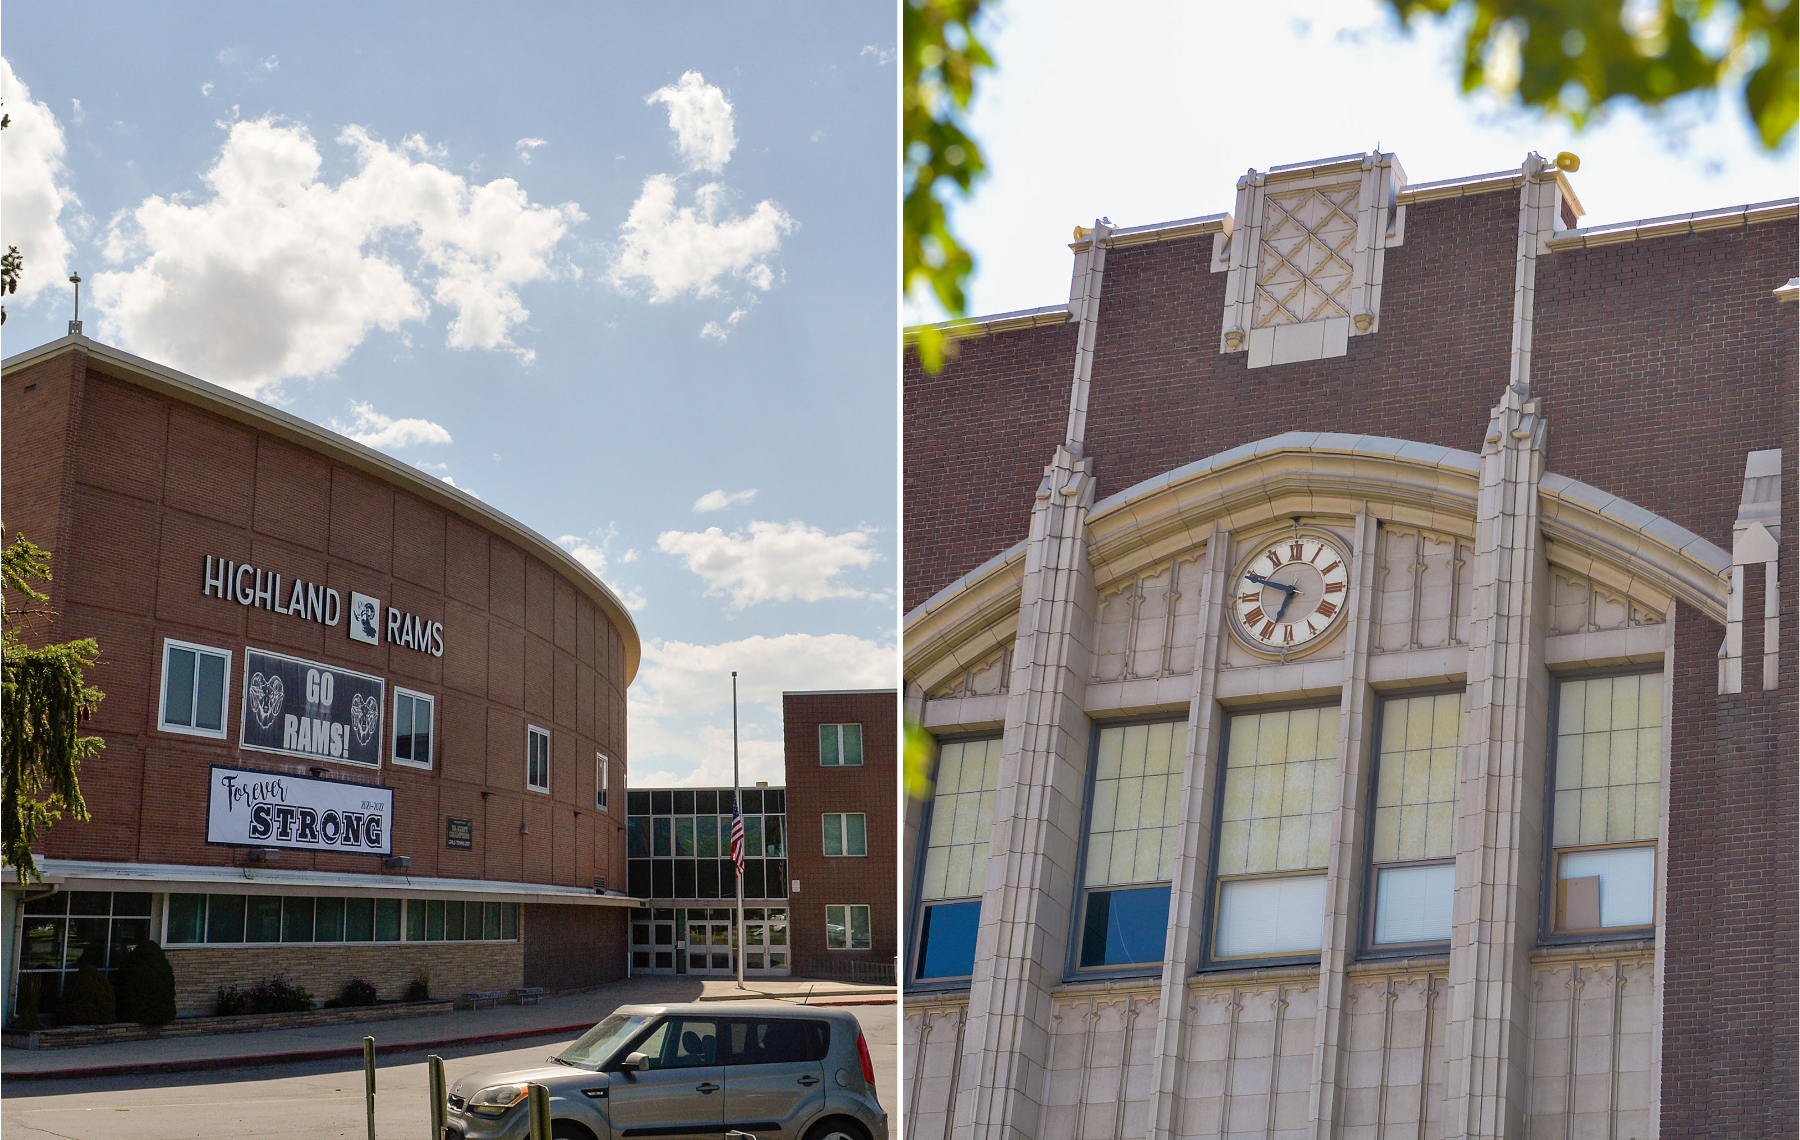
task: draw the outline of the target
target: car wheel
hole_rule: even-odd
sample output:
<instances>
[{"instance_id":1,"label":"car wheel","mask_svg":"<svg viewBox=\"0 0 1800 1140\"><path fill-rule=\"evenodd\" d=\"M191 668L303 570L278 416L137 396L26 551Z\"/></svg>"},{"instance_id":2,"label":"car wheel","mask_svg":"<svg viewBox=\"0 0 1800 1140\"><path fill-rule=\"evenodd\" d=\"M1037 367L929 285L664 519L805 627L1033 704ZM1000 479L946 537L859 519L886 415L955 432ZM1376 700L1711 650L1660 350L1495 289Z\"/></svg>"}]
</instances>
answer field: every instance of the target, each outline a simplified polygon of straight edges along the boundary
<instances>
[{"instance_id":1,"label":"car wheel","mask_svg":"<svg viewBox=\"0 0 1800 1140\"><path fill-rule=\"evenodd\" d=\"M551 1131L552 1140L595 1140L594 1134L582 1125L573 1121L563 1120L553 1120Z\"/></svg>"},{"instance_id":2,"label":"car wheel","mask_svg":"<svg viewBox=\"0 0 1800 1140\"><path fill-rule=\"evenodd\" d=\"M858 1123L848 1118L834 1117L819 1122L806 1132L804 1140L870 1140L867 1131Z\"/></svg>"}]
</instances>

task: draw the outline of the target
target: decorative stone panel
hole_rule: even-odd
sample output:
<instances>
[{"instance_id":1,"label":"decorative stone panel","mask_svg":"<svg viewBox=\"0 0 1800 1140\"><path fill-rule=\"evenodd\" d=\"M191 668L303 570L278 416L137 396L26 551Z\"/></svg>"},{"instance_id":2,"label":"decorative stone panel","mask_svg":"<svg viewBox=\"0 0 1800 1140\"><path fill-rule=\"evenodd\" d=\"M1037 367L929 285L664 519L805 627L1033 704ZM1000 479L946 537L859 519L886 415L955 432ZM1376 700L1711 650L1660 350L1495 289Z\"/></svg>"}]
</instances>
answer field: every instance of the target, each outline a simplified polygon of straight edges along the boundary
<instances>
[{"instance_id":1,"label":"decorative stone panel","mask_svg":"<svg viewBox=\"0 0 1800 1140\"><path fill-rule=\"evenodd\" d=\"M1551 567L1550 634L1567 634L1613 630L1635 626L1661 624L1665 618L1663 614L1606 586L1559 567Z\"/></svg>"},{"instance_id":2,"label":"decorative stone panel","mask_svg":"<svg viewBox=\"0 0 1800 1140\"><path fill-rule=\"evenodd\" d=\"M1656 1091L1652 1077L1654 1003L1652 957L1649 952L1535 964L1531 1014L1531 1085L1527 1140L1567 1140L1568 1136L1646 1140L1656 1134Z\"/></svg>"},{"instance_id":3,"label":"decorative stone panel","mask_svg":"<svg viewBox=\"0 0 1800 1140\"><path fill-rule=\"evenodd\" d=\"M1101 596L1093 679L1102 682L1151 678L1192 673L1202 604L1205 557L1203 548L1126 580Z\"/></svg>"},{"instance_id":4,"label":"decorative stone panel","mask_svg":"<svg viewBox=\"0 0 1800 1140\"><path fill-rule=\"evenodd\" d=\"M1285 981L1254 981L1240 985L1196 984L1189 987L1184 1022L1184 1059L1173 1135L1184 1140L1217 1137L1267 1137L1273 1140L1295 1140L1306 1135L1318 993L1317 980L1298 978Z\"/></svg>"},{"instance_id":5,"label":"decorative stone panel","mask_svg":"<svg viewBox=\"0 0 1800 1140\"><path fill-rule=\"evenodd\" d=\"M1340 1135L1348 1140L1414 1140L1442 1135L1442 1120L1447 1004L1444 999L1447 980L1443 970L1397 970L1354 975L1349 984L1349 1033L1341 1082Z\"/></svg>"},{"instance_id":6,"label":"decorative stone panel","mask_svg":"<svg viewBox=\"0 0 1800 1140\"><path fill-rule=\"evenodd\" d=\"M1403 242L1404 214L1395 197L1407 179L1392 153L1348 156L1248 173L1238 181L1236 230L1216 237L1212 270L1229 272L1219 352L1247 351L1248 368L1346 355L1349 336L1378 332L1384 249Z\"/></svg>"},{"instance_id":7,"label":"decorative stone panel","mask_svg":"<svg viewBox=\"0 0 1800 1140\"><path fill-rule=\"evenodd\" d=\"M1012 647L1010 643L996 649L970 667L957 671L928 694L931 699L1000 695L1008 692L1008 678L1012 662Z\"/></svg>"},{"instance_id":8,"label":"decorative stone panel","mask_svg":"<svg viewBox=\"0 0 1800 1140\"><path fill-rule=\"evenodd\" d=\"M1468 577L1471 555L1470 541L1453 535L1403 526L1382 527L1376 571L1376 620L1372 652L1381 653L1467 644L1471 592Z\"/></svg>"}]
</instances>

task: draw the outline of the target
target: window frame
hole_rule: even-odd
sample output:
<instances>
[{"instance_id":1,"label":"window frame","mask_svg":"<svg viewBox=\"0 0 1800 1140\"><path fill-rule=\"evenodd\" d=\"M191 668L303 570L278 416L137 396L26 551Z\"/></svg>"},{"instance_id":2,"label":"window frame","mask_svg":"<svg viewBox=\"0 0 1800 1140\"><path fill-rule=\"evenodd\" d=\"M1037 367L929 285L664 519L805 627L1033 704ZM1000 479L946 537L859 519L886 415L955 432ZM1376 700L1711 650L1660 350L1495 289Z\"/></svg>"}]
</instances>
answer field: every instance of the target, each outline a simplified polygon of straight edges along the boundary
<instances>
[{"instance_id":1,"label":"window frame","mask_svg":"<svg viewBox=\"0 0 1800 1140\"><path fill-rule=\"evenodd\" d=\"M987 731L944 735L933 738L934 755L931 762L933 793L921 810L909 890L910 904L908 912L910 920L906 927L908 953L902 967L905 977L901 980L905 989L920 993L967 990L971 983L973 974L919 979L914 973L923 963L922 938L925 932L925 911L927 906L974 902L979 906L984 898L980 895L927 901L922 898L924 874L929 847L930 830L936 806L936 784L943 748L948 745L1004 740L1004 734Z\"/></svg>"},{"instance_id":2,"label":"window frame","mask_svg":"<svg viewBox=\"0 0 1800 1140\"><path fill-rule=\"evenodd\" d=\"M1090 732L1079 827L1078 852L1074 870L1075 897L1073 902L1063 981L1122 979L1161 976L1164 961L1143 964L1083 967L1079 964L1089 891L1111 891L1140 888L1149 884L1119 884L1091 888L1084 885L1091 837L1091 816L1097 783L1098 754L1101 732L1106 729L1169 723L1188 729L1189 714L1185 711L1177 715L1165 712L1102 720L1090 719ZM1186 752L1184 747L1182 783L1187 786ZM1175 905L1172 879L1169 883L1171 909Z\"/></svg>"},{"instance_id":3,"label":"window frame","mask_svg":"<svg viewBox=\"0 0 1800 1140\"><path fill-rule=\"evenodd\" d=\"M1666 815L1670 733L1665 730L1670 713L1669 688L1670 663L1663 657L1652 663L1638 663L1594 669L1552 671L1546 722L1547 737L1544 762L1538 946L1586 945L1600 943L1654 942L1663 915L1656 886L1665 873L1666 850L1661 826L1653 841L1633 840L1557 849L1554 843L1557 750L1562 688L1564 683L1655 674L1663 677L1663 731L1658 775L1659 815ZM1589 851L1649 847L1654 853L1651 893L1652 920L1648 925L1564 932L1554 930L1558 851Z\"/></svg>"},{"instance_id":4,"label":"window frame","mask_svg":"<svg viewBox=\"0 0 1800 1140\"><path fill-rule=\"evenodd\" d=\"M285 947L319 948L447 944L481 944L518 942L522 940L523 921L521 904L481 898L434 898L410 895L392 899L400 904L398 912L398 939L353 940L343 937L333 940L290 941L284 937L273 941L210 941L205 937L208 927L211 897L215 895L243 898L247 901L253 898L306 898L315 905L314 933L317 929L316 903L334 899L347 903L354 899L369 898L376 903L389 896L326 893L313 895L291 890L277 891L244 892L203 888L230 887L227 883L193 883L202 890L153 892L152 933L159 944L183 949L213 947L252 948ZM486 907L491 901L502 907L513 906L514 936L449 939L410 938L410 914L415 903L434 902L461 902L467 907ZM199 895L203 900L200 913L201 938L198 942L170 941L171 898L176 895ZM506 924L503 913L500 919L502 932Z\"/></svg>"},{"instance_id":5,"label":"window frame","mask_svg":"<svg viewBox=\"0 0 1800 1140\"><path fill-rule=\"evenodd\" d=\"M435 767L436 743L438 722L435 715L436 699L434 695L404 688L396 684L394 688L395 700L390 737L389 760L393 765L429 771ZM417 701L425 701L431 710L431 727L428 733L429 746L432 751L431 758L422 763L414 759L399 759L397 746L399 734L397 713L399 700L403 696ZM416 745L416 730L413 734Z\"/></svg>"},{"instance_id":6,"label":"window frame","mask_svg":"<svg viewBox=\"0 0 1800 1140\"><path fill-rule=\"evenodd\" d=\"M170 637L164 637L157 709L157 731L224 741L229 740L231 727L230 681L232 674L232 651ZM170 723L165 720L167 708L170 650L175 648L224 657L221 703L221 727L218 731ZM198 670L196 666L195 684L198 685ZM197 690L194 695L197 703Z\"/></svg>"},{"instance_id":7,"label":"window frame","mask_svg":"<svg viewBox=\"0 0 1800 1140\"><path fill-rule=\"evenodd\" d=\"M1373 857L1375 838L1374 820L1379 790L1380 767L1383 760L1380 745L1388 704L1397 701L1459 693L1464 694L1463 715L1467 715L1466 685L1443 684L1377 692L1375 713L1371 718L1369 756L1371 761L1364 804L1360 891L1361 897L1356 960L1428 956L1448 953L1454 937L1454 926L1451 939L1418 942L1378 944L1374 942L1378 887L1377 868L1455 865L1456 857L1454 850L1449 859L1405 860L1376 864Z\"/></svg>"},{"instance_id":8,"label":"window frame","mask_svg":"<svg viewBox=\"0 0 1800 1140\"><path fill-rule=\"evenodd\" d=\"M611 812L609 806L610 777L610 759L604 752L596 751L596 810Z\"/></svg>"},{"instance_id":9,"label":"window frame","mask_svg":"<svg viewBox=\"0 0 1800 1140\"><path fill-rule=\"evenodd\" d=\"M859 904L840 903L825 905L826 947L828 951L869 953L873 950L873 907L869 904ZM841 907L844 911L844 926L846 946L834 947L830 945L830 911L835 907ZM869 934L869 946L860 947L854 946L853 925L851 919L851 912L859 908L867 913L866 921Z\"/></svg>"},{"instance_id":10,"label":"window frame","mask_svg":"<svg viewBox=\"0 0 1800 1140\"><path fill-rule=\"evenodd\" d=\"M526 789L531 792L550 795L551 742L551 734L549 730L528 722L527 726ZM538 735L544 739L544 782L540 785L532 783L532 751L534 740Z\"/></svg>"},{"instance_id":11,"label":"window frame","mask_svg":"<svg viewBox=\"0 0 1800 1140\"><path fill-rule=\"evenodd\" d=\"M1200 929L1199 973L1293 965L1319 965L1323 950L1281 955L1216 957L1214 951L1218 928L1218 909L1222 902L1221 879L1218 872L1227 767L1232 726L1238 717L1314 708L1331 709L1341 714L1342 694L1332 700L1300 700L1225 709L1215 757L1211 759L1215 775L1208 856L1205 866L1206 886ZM1326 879L1329 887L1329 870L1323 869L1235 876L1231 879L1266 879L1318 876ZM1337 759L1341 775L1341 754ZM1333 811L1342 805L1333 803Z\"/></svg>"},{"instance_id":12,"label":"window frame","mask_svg":"<svg viewBox=\"0 0 1800 1140\"><path fill-rule=\"evenodd\" d=\"M838 746L837 753L840 758L836 764L825 764L821 735L819 767L840 768L861 767L865 766L864 753L864 738L862 722L821 722L818 727L821 734L828 728L837 728ZM858 728L859 752L857 761L853 764L844 761L843 728L852 725Z\"/></svg>"},{"instance_id":13,"label":"window frame","mask_svg":"<svg viewBox=\"0 0 1800 1140\"><path fill-rule=\"evenodd\" d=\"M868 854L868 835L867 812L825 812L821 814L822 830L822 858L866 858ZM835 816L839 821L841 844L845 850L836 856L823 851L824 820ZM864 837L863 850L859 852L849 852L847 819L851 816L861 816L864 821Z\"/></svg>"}]
</instances>

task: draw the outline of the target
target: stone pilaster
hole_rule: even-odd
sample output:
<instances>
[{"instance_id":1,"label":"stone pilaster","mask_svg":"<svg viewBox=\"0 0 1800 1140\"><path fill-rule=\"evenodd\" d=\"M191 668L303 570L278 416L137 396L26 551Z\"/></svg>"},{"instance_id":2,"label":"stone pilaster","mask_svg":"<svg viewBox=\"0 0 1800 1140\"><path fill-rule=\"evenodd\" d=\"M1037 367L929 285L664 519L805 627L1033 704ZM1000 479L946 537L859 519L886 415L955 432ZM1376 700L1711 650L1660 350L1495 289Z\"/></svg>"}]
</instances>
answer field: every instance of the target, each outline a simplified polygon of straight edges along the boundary
<instances>
[{"instance_id":1,"label":"stone pilaster","mask_svg":"<svg viewBox=\"0 0 1800 1140\"><path fill-rule=\"evenodd\" d=\"M1010 693L953 1128L957 1140L1032 1140L1043 1133L1052 1010L1051 990L1062 978L1067 957L1088 754L1089 721L1083 709L1098 600L1087 555L1086 516L1095 496L1090 462L1065 445L1046 469L1032 516Z\"/></svg>"},{"instance_id":2,"label":"stone pilaster","mask_svg":"<svg viewBox=\"0 0 1800 1140\"><path fill-rule=\"evenodd\" d=\"M1348 967L1357 954L1363 894L1372 887L1363 878L1371 732L1375 698L1368 679L1375 601L1378 522L1365 508L1356 519L1347 629L1344 642L1345 670L1341 696L1336 805L1333 816L1333 842L1329 858L1324 938L1322 943L1309 1128L1314 1140L1330 1140L1337 1132L1349 1044Z\"/></svg>"},{"instance_id":3,"label":"stone pilaster","mask_svg":"<svg viewBox=\"0 0 1800 1140\"><path fill-rule=\"evenodd\" d=\"M1215 696L1221 649L1223 610L1231 568L1232 545L1227 528L1216 522L1208 543L1200 627L1196 649L1182 791L1182 824L1178 833L1170 901L1170 929L1166 946L1156 1033L1154 1101L1150 1113L1149 1140L1167 1140L1183 1133L1184 1100L1183 1075L1193 1060L1183 1054L1188 997L1187 986L1199 966L1203 909L1208 881L1218 742L1224 716Z\"/></svg>"},{"instance_id":4,"label":"stone pilaster","mask_svg":"<svg viewBox=\"0 0 1800 1140\"><path fill-rule=\"evenodd\" d=\"M1529 1084L1528 1023L1531 988L1529 953L1538 931L1548 675L1541 661L1547 568L1539 520L1538 489L1544 470L1546 432L1540 404L1514 383L1493 412L1482 455L1476 526L1465 731L1457 804L1457 857L1446 1052L1444 1134L1447 1139L1523 1137Z\"/></svg>"}]
</instances>

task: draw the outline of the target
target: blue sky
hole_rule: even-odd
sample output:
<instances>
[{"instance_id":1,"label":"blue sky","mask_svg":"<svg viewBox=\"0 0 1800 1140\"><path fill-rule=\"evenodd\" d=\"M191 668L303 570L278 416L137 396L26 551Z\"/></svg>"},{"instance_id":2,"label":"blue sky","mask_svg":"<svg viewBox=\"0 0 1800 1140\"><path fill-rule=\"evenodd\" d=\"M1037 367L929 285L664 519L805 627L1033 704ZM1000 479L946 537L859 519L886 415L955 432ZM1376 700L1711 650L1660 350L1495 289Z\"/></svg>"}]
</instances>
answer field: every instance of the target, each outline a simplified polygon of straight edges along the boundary
<instances>
[{"instance_id":1,"label":"blue sky","mask_svg":"<svg viewBox=\"0 0 1800 1140\"><path fill-rule=\"evenodd\" d=\"M4 240L26 253L24 287L7 305L6 354L61 336L70 313L68 272L81 271L86 333L353 435L444 478L570 548L633 606L647 652L630 700L632 783L729 780L729 669L742 672L746 778L779 778L781 690L889 686L894 680L897 489L895 403L896 12L892 4L73 4L15 0L6 8Z\"/></svg>"},{"instance_id":2,"label":"blue sky","mask_svg":"<svg viewBox=\"0 0 1800 1140\"><path fill-rule=\"evenodd\" d=\"M953 215L955 228L978 258L967 310L975 315L1065 302L1071 268L1070 231L1103 215L1126 227L1233 210L1236 180L1245 170L1381 148L1396 153L1413 183L1518 167L1528 151L1577 153L1583 166L1571 179L1590 226L1793 196L1800 181L1793 141L1774 156L1760 150L1737 97L1680 99L1658 117L1621 109L1585 133L1460 92L1460 29L1423 23L1409 36L1398 32L1384 0L1263 0L1251 5L1185 0L1033 0L997 6L983 36L999 65L979 85L970 123L993 175ZM908 322L941 319L941 311L923 303L909 307Z\"/></svg>"}]
</instances>

